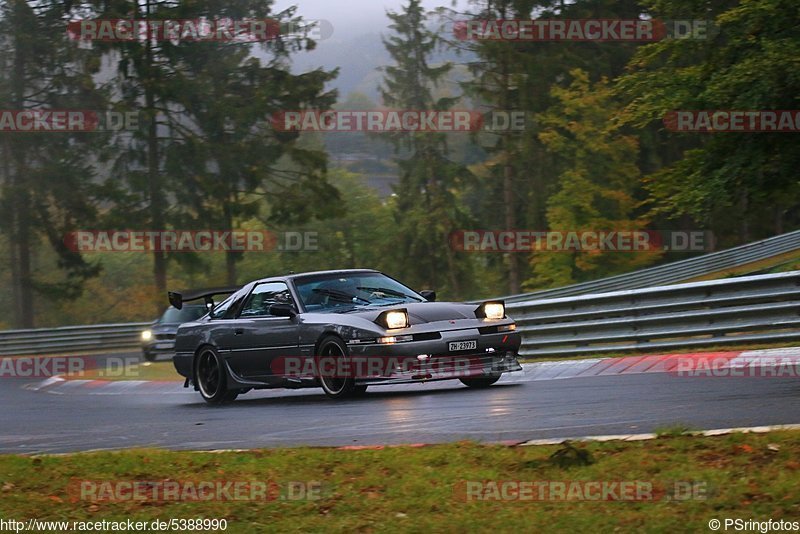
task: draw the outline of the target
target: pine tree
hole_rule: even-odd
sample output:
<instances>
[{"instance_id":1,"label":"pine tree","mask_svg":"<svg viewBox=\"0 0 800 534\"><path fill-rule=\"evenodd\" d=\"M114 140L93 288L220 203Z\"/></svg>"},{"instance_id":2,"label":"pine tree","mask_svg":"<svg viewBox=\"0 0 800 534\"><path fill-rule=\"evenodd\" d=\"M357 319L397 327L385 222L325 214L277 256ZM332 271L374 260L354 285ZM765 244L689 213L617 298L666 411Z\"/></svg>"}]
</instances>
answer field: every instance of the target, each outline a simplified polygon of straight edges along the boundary
<instances>
[{"instance_id":1,"label":"pine tree","mask_svg":"<svg viewBox=\"0 0 800 534\"><path fill-rule=\"evenodd\" d=\"M449 243L449 235L462 225L465 218L457 195L468 174L467 170L450 160L446 134L429 132L398 132L387 135L395 147L400 177L395 189L394 209L397 228L397 241L398 265L405 265L404 279L417 288L436 287L455 296L461 295L465 269L463 261L458 261ZM455 103L456 98L435 96L434 91L443 81L452 68L452 64L430 65L429 60L439 43L439 37L427 27L426 15L419 0L410 0L401 13L389 12L391 35L383 40L394 64L386 68L381 93L385 105L391 108L418 111L442 111L450 109Z\"/></svg>"},{"instance_id":2,"label":"pine tree","mask_svg":"<svg viewBox=\"0 0 800 534\"><path fill-rule=\"evenodd\" d=\"M286 110L327 109L335 102L336 92L326 92L325 84L335 78L336 71L317 70L297 75L290 73L290 53L314 47L314 42L307 38L287 35L262 43L260 56L255 58L251 46L243 44L188 43L165 47L165 55L177 71L169 86L182 113L182 123L174 126L176 135L167 152L167 172L177 180L176 200L184 209L183 215L190 226L213 227L224 231L233 230L249 219L271 215L271 223L299 223L331 214L336 208L338 193L326 180L327 156L321 149L299 143L300 133L282 132L271 127L270 117ZM304 23L289 10L275 16L264 10L264 2L248 0L227 1L211 0L203 4L181 4L175 18L196 18L211 12L236 19L274 17L285 27L302 27ZM236 264L242 257L242 252L226 251L226 280L229 285L237 284Z\"/></svg>"},{"instance_id":3,"label":"pine tree","mask_svg":"<svg viewBox=\"0 0 800 534\"><path fill-rule=\"evenodd\" d=\"M85 280L99 273L99 266L89 263L65 245L64 237L67 232L92 224L97 214L94 204L101 192L93 181L92 158L107 139L99 133L60 132L24 133L4 131L0 133L0 169L1 203L0 230L8 237L9 247L7 258L11 268L14 306L14 325L20 328L33 328L35 320L35 296L41 295L48 299L70 299L78 296ZM105 99L91 78L99 66L97 54L80 48L67 37L65 18L68 13L65 3L28 3L22 0L0 1L0 109L12 111L59 109L102 109ZM47 274L37 274L35 253L44 239L56 253L57 266L42 268Z\"/></svg>"},{"instance_id":4,"label":"pine tree","mask_svg":"<svg viewBox=\"0 0 800 534\"><path fill-rule=\"evenodd\" d=\"M328 210L334 203L321 203L319 198L336 199L336 191L325 181L326 157L320 150L308 150L296 144L298 133L276 131L270 127L270 116L278 111L330 107L336 95L325 91L324 85L336 75L321 69L296 76L290 72L290 53L315 47L311 38L278 37L263 43L141 40L99 45L117 61L118 77L114 80L121 106L141 110L145 127L128 137L120 137L113 170L115 175L124 178L109 224L134 224L142 229L199 228L227 231L251 217L268 213L282 220L303 220ZM141 19L272 19L285 23L284 28L297 28L302 25L291 9L275 15L270 10L272 2L207 0L196 2L169 0L147 0L142 4L129 0L115 0L99 4L98 18L130 18L132 14ZM153 250L154 306L162 307L170 260L180 261L182 267L196 267L199 259L189 254L170 254ZM236 265L242 253L226 252L226 278L229 284L236 284Z\"/></svg>"},{"instance_id":5,"label":"pine tree","mask_svg":"<svg viewBox=\"0 0 800 534\"><path fill-rule=\"evenodd\" d=\"M490 111L507 113L521 110L519 86L523 57L517 53L515 44L508 42L487 40L466 44L474 59L467 64L473 78L463 84L467 92L477 104L487 106ZM519 181L520 132L505 131L488 133L489 140L483 144L490 156L485 174L488 182L483 187L492 190L492 194L486 196L494 206L488 211L501 215L502 219L490 220L489 224L516 231L523 222L518 216L522 208ZM527 17L536 2L508 0L480 0L473 3L478 7L473 17L478 20L501 20ZM510 253L504 257L509 293L520 293L523 277L521 263L518 254Z\"/></svg>"},{"instance_id":6,"label":"pine tree","mask_svg":"<svg viewBox=\"0 0 800 534\"><path fill-rule=\"evenodd\" d=\"M175 74L175 70L163 53L166 40L137 38L120 42L94 42L90 45L113 63L116 76L108 82L115 97L114 105L122 109L139 111L139 129L115 137L115 150L109 153L111 158L109 188L114 194L114 205L105 218L105 225L117 228L134 228L161 231L169 228L178 217L170 196L175 190L174 180L164 172L166 148L170 141L172 125L181 120L176 114L174 99L168 88L169 81ZM90 14L84 13L85 18L155 20L169 19L177 3L173 0L94 0L94 9ZM167 290L168 255L157 246L152 252L153 304L155 312L160 313L163 308L163 296Z\"/></svg>"}]
</instances>

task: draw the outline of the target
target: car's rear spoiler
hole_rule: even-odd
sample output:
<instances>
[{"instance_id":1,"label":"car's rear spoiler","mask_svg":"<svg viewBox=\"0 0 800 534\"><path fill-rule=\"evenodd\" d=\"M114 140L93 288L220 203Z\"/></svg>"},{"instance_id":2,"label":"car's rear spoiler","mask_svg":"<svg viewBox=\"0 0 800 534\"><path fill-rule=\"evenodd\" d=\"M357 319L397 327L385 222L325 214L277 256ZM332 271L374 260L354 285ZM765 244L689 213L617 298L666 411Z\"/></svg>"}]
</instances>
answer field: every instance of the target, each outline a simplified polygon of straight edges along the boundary
<instances>
[{"instance_id":1,"label":"car's rear spoiler","mask_svg":"<svg viewBox=\"0 0 800 534\"><path fill-rule=\"evenodd\" d=\"M240 287L222 287L218 288L205 289L188 291L183 293L168 291L168 298L171 305L175 308L181 310L184 302L186 302L203 299L208 307L213 307L214 303L213 296L217 295L234 293L240 289Z\"/></svg>"}]
</instances>

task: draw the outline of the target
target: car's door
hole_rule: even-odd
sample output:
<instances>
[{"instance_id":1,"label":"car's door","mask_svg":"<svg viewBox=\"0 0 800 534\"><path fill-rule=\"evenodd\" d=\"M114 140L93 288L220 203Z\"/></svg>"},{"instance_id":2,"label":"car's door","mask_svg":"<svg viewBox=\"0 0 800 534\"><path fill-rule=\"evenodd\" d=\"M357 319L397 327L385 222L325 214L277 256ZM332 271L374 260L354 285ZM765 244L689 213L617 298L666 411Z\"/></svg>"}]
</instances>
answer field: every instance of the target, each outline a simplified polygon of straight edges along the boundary
<instances>
[{"instance_id":1,"label":"car's door","mask_svg":"<svg viewBox=\"0 0 800 534\"><path fill-rule=\"evenodd\" d=\"M234 312L247 294L247 288L242 288L241 290L224 301L215 307L207 326L210 340L218 349L223 357L228 361L231 350L236 342L234 334L234 329L235 321Z\"/></svg>"},{"instance_id":2,"label":"car's door","mask_svg":"<svg viewBox=\"0 0 800 534\"><path fill-rule=\"evenodd\" d=\"M245 301L234 324L230 361L235 372L241 376L251 378L265 377L272 374L272 362L278 358L296 358L299 354L299 320L295 318L280 317L271 315L268 310L272 304L294 304L287 284L282 281L258 283Z\"/></svg>"}]
</instances>

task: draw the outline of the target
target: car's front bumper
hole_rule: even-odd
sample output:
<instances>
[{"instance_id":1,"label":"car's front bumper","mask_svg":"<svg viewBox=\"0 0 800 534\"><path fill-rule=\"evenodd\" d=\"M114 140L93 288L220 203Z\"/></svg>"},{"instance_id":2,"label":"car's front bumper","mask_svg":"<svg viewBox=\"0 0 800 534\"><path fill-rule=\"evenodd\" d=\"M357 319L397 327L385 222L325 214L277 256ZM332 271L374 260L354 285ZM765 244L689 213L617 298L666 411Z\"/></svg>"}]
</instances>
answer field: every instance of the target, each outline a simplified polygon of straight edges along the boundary
<instances>
[{"instance_id":1,"label":"car's front bumper","mask_svg":"<svg viewBox=\"0 0 800 534\"><path fill-rule=\"evenodd\" d=\"M422 341L413 341L390 344L347 344L357 384L391 384L463 378L494 377L504 373L523 370L517 360L521 337L517 332L506 332L482 334L475 328L439 332L441 338ZM465 351L450 351L450 342L475 341L476 347Z\"/></svg>"},{"instance_id":2,"label":"car's front bumper","mask_svg":"<svg viewBox=\"0 0 800 534\"><path fill-rule=\"evenodd\" d=\"M509 352L489 355L470 355L434 357L427 360L412 362L416 365L398 365L396 369L387 376L357 376L355 380L357 385L388 385L414 383L443 380L481 378L496 377L508 372L522 371L522 366L518 363L516 353Z\"/></svg>"},{"instance_id":3,"label":"car's front bumper","mask_svg":"<svg viewBox=\"0 0 800 534\"><path fill-rule=\"evenodd\" d=\"M154 340L150 342L142 344L142 351L149 354L156 355L165 355L167 354L172 355L175 351L175 339L171 340Z\"/></svg>"}]
</instances>

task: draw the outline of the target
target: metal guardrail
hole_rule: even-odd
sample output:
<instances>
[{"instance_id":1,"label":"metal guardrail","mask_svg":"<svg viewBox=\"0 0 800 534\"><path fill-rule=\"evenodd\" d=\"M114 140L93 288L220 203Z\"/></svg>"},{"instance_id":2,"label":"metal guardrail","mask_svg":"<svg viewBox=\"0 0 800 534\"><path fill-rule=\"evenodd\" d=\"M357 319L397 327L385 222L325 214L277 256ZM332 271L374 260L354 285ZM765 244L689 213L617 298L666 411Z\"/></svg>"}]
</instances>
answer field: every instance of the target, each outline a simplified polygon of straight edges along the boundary
<instances>
[{"instance_id":1,"label":"metal guardrail","mask_svg":"<svg viewBox=\"0 0 800 534\"><path fill-rule=\"evenodd\" d=\"M634 350L655 350L759 342L775 342L800 339L800 271L786 273L736 278L554 299L542 299L508 303L506 312L517 321L519 332L523 335L522 356L565 356L603 352L622 352ZM0 355L21 354L43 354L75 351L139 347L139 333L151 323L124 324L70 327L36 330L0 331Z\"/></svg>"},{"instance_id":2,"label":"metal guardrail","mask_svg":"<svg viewBox=\"0 0 800 534\"><path fill-rule=\"evenodd\" d=\"M67 352L116 349L123 348L135 348L140 346L140 333L153 323L135 323L64 327L43 329L19 330L0 331L0 355L51 354Z\"/></svg>"},{"instance_id":3,"label":"metal guardrail","mask_svg":"<svg viewBox=\"0 0 800 534\"><path fill-rule=\"evenodd\" d=\"M505 297L506 303L527 301L534 299L557 298L571 296L659 286L682 282L728 269L735 268L798 250L800 250L800 230L737 247L692 258L602 279L558 288Z\"/></svg>"},{"instance_id":4,"label":"metal guardrail","mask_svg":"<svg viewBox=\"0 0 800 534\"><path fill-rule=\"evenodd\" d=\"M745 277L678 285L666 285L751 263L800 249L800 230L739 247L596 281L505 298L509 314L517 320L524 339L522 356L583 354L588 352L671 348L755 341L773 341L800 338L800 272L777 275ZM0 355L43 354L140 347L140 332L152 323L129 323L27 330L0 331Z\"/></svg>"},{"instance_id":5,"label":"metal guardrail","mask_svg":"<svg viewBox=\"0 0 800 534\"><path fill-rule=\"evenodd\" d=\"M655 350L757 342L776 342L800 338L800 270L787 273L736 278L554 299L543 299L508 303L507 313L516 320L523 337L521 356L565 356L603 352L621 352L635 350Z\"/></svg>"}]
</instances>

